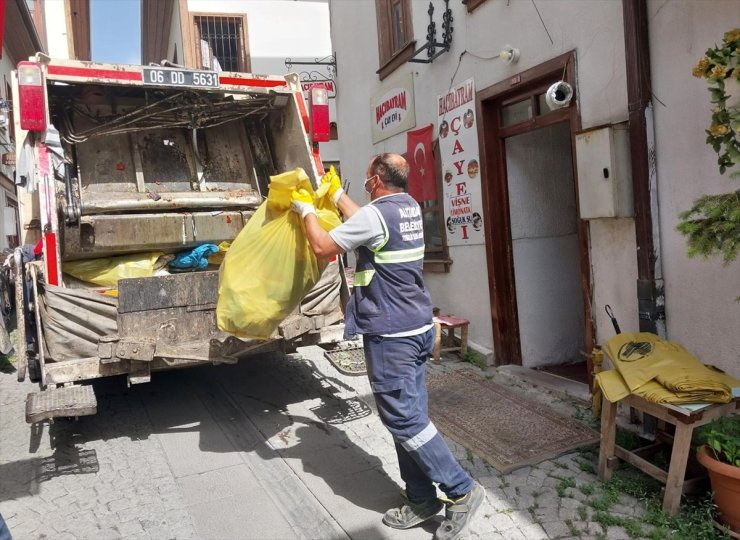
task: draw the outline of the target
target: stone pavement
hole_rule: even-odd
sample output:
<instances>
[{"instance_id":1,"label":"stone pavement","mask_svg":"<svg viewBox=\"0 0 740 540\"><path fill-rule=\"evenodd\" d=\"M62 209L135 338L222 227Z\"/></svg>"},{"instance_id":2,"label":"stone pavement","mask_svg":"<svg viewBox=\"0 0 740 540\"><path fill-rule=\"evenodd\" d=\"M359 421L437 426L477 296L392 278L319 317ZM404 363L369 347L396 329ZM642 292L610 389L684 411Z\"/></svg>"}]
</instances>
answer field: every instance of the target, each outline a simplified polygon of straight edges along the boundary
<instances>
[{"instance_id":1,"label":"stone pavement","mask_svg":"<svg viewBox=\"0 0 740 540\"><path fill-rule=\"evenodd\" d=\"M469 473L486 488L486 500L470 528L468 540L538 540L552 539L575 540L619 540L631 538L640 540L640 536L628 535L622 526L605 527L593 520L596 510L588 504L589 499L599 497L602 485L596 475L597 449L584 453L576 452L502 474L475 455L462 445L446 438L456 458ZM450 370L467 369L517 390L529 398L547 405L563 415L579 417L585 408L569 400L564 400L540 388L536 388L505 370L490 369L485 372L450 355L445 355L441 364L428 363L428 373L442 373ZM366 448L383 460L385 472L398 484L402 485L391 437L382 429L377 414L364 419L338 425L352 441L360 441L366 438L369 430L375 434ZM333 378L340 382L339 388L348 388L339 394L344 400L357 397L375 409L367 377L350 377L334 372ZM645 511L644 504L631 497L623 496L611 510L613 517L639 518ZM322 351L316 347L301 350L302 354L316 364L322 372L332 369L323 358ZM643 530L647 534L651 528L644 525Z\"/></svg>"},{"instance_id":2,"label":"stone pavement","mask_svg":"<svg viewBox=\"0 0 740 540\"><path fill-rule=\"evenodd\" d=\"M96 383L99 414L76 421L62 420L32 428L24 423L24 398L36 385L15 383L15 373L0 373L0 509L15 539L196 538L401 540L430 539L440 519L406 531L394 531L380 524L381 511L397 502L400 482L392 440L373 410L373 403L366 377L348 377L333 370L318 347L307 347L295 356L245 359L239 365L201 368L154 375L151 383L127 389L123 378ZM629 538L622 527L601 527L588 501L602 490L594 472L594 455L577 452L502 475L459 444L448 441L461 464L486 488L487 499L470 528L470 540L576 538ZM569 415L578 411L573 405L496 371L487 374ZM625 497L610 510L618 515L639 517L644 510L638 501ZM473 366L449 359L439 365L429 365L429 370L468 369L486 375Z\"/></svg>"}]
</instances>

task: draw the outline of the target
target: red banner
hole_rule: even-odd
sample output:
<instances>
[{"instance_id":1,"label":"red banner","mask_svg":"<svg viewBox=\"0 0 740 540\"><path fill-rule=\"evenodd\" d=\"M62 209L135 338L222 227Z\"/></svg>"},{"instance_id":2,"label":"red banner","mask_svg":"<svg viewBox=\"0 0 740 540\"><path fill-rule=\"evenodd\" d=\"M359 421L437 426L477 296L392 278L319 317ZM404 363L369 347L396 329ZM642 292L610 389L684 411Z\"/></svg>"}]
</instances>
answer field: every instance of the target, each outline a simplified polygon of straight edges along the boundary
<instances>
[{"instance_id":1,"label":"red banner","mask_svg":"<svg viewBox=\"0 0 740 540\"><path fill-rule=\"evenodd\" d=\"M432 151L432 140L434 129L433 123L413 131L407 131L407 160L410 166L408 181L408 193L419 202L437 200L437 182L434 157Z\"/></svg>"}]
</instances>

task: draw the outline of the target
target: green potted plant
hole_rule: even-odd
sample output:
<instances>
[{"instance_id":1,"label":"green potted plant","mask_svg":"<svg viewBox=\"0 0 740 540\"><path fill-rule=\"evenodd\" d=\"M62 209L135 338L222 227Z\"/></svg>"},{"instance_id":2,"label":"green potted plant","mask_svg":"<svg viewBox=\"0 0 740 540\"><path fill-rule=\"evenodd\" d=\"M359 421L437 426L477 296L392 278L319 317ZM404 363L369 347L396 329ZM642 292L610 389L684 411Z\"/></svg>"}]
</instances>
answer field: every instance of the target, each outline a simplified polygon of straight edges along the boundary
<instances>
[{"instance_id":1,"label":"green potted plant","mask_svg":"<svg viewBox=\"0 0 740 540\"><path fill-rule=\"evenodd\" d=\"M708 471L716 505L719 513L720 520L723 524L727 525L734 536L740 538L740 415L735 414L717 419L708 425L703 437L706 442L698 448L697 457L699 461Z\"/></svg>"}]
</instances>

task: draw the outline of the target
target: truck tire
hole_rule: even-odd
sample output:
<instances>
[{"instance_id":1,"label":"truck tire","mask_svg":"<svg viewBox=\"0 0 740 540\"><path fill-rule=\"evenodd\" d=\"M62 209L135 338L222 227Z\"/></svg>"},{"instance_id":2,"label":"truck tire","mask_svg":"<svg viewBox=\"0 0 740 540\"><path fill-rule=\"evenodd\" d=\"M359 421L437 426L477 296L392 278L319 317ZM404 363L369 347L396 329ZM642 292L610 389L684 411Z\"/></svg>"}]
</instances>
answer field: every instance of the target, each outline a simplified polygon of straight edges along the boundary
<instances>
[{"instance_id":1,"label":"truck tire","mask_svg":"<svg viewBox=\"0 0 740 540\"><path fill-rule=\"evenodd\" d=\"M41 379L41 372L39 358L35 357L28 357L28 375L31 382L39 382Z\"/></svg>"}]
</instances>

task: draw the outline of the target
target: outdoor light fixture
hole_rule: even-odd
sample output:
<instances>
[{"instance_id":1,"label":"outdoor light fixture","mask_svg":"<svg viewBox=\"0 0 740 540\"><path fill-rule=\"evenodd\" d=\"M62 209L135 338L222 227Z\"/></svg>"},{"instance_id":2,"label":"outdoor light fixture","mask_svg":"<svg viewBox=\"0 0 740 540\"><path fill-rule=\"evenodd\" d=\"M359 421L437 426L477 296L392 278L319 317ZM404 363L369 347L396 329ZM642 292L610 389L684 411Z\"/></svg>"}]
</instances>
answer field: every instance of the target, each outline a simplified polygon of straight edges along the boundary
<instances>
[{"instance_id":1,"label":"outdoor light fixture","mask_svg":"<svg viewBox=\"0 0 740 540\"><path fill-rule=\"evenodd\" d=\"M520 54L519 49L514 48L507 44L499 53L499 58L507 65L509 65L517 62L519 58Z\"/></svg>"}]
</instances>

